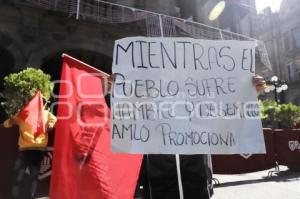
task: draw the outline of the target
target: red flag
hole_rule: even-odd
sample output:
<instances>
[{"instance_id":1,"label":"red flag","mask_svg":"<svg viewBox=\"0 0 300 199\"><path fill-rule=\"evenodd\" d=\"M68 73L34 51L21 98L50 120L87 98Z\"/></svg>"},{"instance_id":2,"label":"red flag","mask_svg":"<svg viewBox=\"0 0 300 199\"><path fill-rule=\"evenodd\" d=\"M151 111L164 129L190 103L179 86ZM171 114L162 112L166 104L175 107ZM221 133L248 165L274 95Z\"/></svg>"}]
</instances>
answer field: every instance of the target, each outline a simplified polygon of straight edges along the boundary
<instances>
[{"instance_id":1,"label":"red flag","mask_svg":"<svg viewBox=\"0 0 300 199\"><path fill-rule=\"evenodd\" d=\"M35 139L46 131L45 128L45 123L46 119L43 113L43 105L42 96L40 91L38 91L34 96L22 109L17 115L16 118L17 119L23 124L22 127L25 128L27 127L26 131L27 133L31 133L31 136L35 138Z\"/></svg>"},{"instance_id":2,"label":"red flag","mask_svg":"<svg viewBox=\"0 0 300 199\"><path fill-rule=\"evenodd\" d=\"M115 154L111 152L110 139L110 109L105 105L105 100L102 94L102 83L99 71L80 62L70 57L64 56L59 97L58 114L57 112L58 121L56 126L55 139L50 194L50 199L132 199L134 193L142 159L142 155L137 155Z\"/></svg>"}]
</instances>

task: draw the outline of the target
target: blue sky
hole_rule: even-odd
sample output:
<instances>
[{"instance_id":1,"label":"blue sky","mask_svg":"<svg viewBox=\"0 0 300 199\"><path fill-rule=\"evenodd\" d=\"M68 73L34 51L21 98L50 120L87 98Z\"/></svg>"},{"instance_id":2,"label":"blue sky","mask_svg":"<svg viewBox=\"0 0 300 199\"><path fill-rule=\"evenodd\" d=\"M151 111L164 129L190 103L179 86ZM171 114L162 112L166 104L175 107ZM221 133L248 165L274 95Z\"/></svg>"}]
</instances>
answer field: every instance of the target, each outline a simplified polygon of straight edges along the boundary
<instances>
[{"instance_id":1,"label":"blue sky","mask_svg":"<svg viewBox=\"0 0 300 199\"><path fill-rule=\"evenodd\" d=\"M258 12L259 12L264 9L264 8L269 6L269 8L270 6L273 12L274 12L278 10L279 10L280 4L282 0L256 0L256 7Z\"/></svg>"}]
</instances>

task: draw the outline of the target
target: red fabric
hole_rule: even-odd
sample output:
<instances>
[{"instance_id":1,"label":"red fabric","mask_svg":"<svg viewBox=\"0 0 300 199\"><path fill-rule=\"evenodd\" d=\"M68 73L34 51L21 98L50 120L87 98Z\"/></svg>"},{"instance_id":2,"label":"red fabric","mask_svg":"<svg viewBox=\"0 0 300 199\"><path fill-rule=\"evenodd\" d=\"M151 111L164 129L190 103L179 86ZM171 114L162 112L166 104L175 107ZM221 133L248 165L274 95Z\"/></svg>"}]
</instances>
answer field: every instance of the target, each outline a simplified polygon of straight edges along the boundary
<instances>
[{"instance_id":1,"label":"red fabric","mask_svg":"<svg viewBox=\"0 0 300 199\"><path fill-rule=\"evenodd\" d=\"M43 113L43 105L42 96L40 91L38 91L35 95L22 109L18 114L17 117L22 120L26 123L31 127L31 130L35 138L37 137L46 131L45 128L45 123L46 119Z\"/></svg>"},{"instance_id":2,"label":"red fabric","mask_svg":"<svg viewBox=\"0 0 300 199\"><path fill-rule=\"evenodd\" d=\"M102 83L97 71L79 62L68 57L64 57L61 80L63 80L60 86L60 96L57 115L58 119L55 135L54 154L50 192L50 199L132 199L134 194L141 163L142 159L142 155L137 155L115 154L111 152L110 139L110 123L109 119L110 111L106 105L102 93ZM69 116L69 118L61 119L59 118Z\"/></svg>"}]
</instances>

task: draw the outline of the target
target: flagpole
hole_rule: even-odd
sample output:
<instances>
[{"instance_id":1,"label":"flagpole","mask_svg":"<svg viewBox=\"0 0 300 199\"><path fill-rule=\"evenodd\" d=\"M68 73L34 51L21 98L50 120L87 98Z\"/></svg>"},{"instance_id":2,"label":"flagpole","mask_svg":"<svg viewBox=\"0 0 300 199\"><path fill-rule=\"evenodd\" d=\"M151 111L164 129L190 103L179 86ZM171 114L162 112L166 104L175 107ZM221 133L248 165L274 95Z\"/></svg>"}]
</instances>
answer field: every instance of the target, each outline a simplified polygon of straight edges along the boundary
<instances>
[{"instance_id":1,"label":"flagpole","mask_svg":"<svg viewBox=\"0 0 300 199\"><path fill-rule=\"evenodd\" d=\"M180 158L179 154L175 154L176 165L177 177L178 183L179 195L180 199L184 199L183 189L182 180L180 165ZM159 14L159 21L161 37L164 37L165 36L164 33L163 25L162 16L163 15Z\"/></svg>"},{"instance_id":2,"label":"flagpole","mask_svg":"<svg viewBox=\"0 0 300 199\"><path fill-rule=\"evenodd\" d=\"M111 83L112 83L112 80L107 77L110 77L110 75L90 65L75 58L65 53L63 53L62 55L63 59L65 57L67 57L77 62L79 62L87 67L91 68L91 69L95 70L101 74L101 76L105 77L103 78L108 78L108 82Z\"/></svg>"}]
</instances>

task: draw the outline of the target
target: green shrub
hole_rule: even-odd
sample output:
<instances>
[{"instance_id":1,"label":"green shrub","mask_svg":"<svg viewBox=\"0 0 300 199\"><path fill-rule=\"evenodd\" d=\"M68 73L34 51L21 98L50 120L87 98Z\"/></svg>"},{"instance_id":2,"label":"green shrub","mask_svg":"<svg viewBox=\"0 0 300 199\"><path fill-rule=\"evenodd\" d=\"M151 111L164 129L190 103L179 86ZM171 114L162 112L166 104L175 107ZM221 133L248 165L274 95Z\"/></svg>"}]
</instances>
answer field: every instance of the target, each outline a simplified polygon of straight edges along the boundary
<instances>
[{"instance_id":1,"label":"green shrub","mask_svg":"<svg viewBox=\"0 0 300 199\"><path fill-rule=\"evenodd\" d=\"M8 116L10 117L14 115L21 110L24 105L30 101L30 100L35 94L39 89L42 93L43 97L47 100L49 100L53 87L53 83L49 80L51 79L50 75L45 74L42 70L33 68L28 68L18 73L14 73L7 75L4 79L4 89L3 93L5 101L2 104L3 107Z\"/></svg>"},{"instance_id":2,"label":"green shrub","mask_svg":"<svg viewBox=\"0 0 300 199\"><path fill-rule=\"evenodd\" d=\"M275 110L274 116L276 121L280 122L282 128L294 128L300 121L300 107L295 105L291 103L286 103L288 104L282 104L278 106Z\"/></svg>"},{"instance_id":3,"label":"green shrub","mask_svg":"<svg viewBox=\"0 0 300 199\"><path fill-rule=\"evenodd\" d=\"M276 104L275 100L265 100L263 101L259 101L260 107L260 111L261 117L262 119L266 119L272 117L270 114L272 114L272 112L277 106L277 102Z\"/></svg>"},{"instance_id":4,"label":"green shrub","mask_svg":"<svg viewBox=\"0 0 300 199\"><path fill-rule=\"evenodd\" d=\"M274 118L274 114L275 110L277 107L278 106L275 100L266 100L262 101L259 101L260 109L260 116L262 120L263 126L263 127L268 128L272 128L273 126Z\"/></svg>"},{"instance_id":5,"label":"green shrub","mask_svg":"<svg viewBox=\"0 0 300 199\"><path fill-rule=\"evenodd\" d=\"M300 107L291 103L282 104L278 104L273 100L263 100L265 101L260 101L260 113L262 121L264 127L273 127L274 121L278 123L280 123L281 128L293 128L298 124L300 123Z\"/></svg>"}]
</instances>

